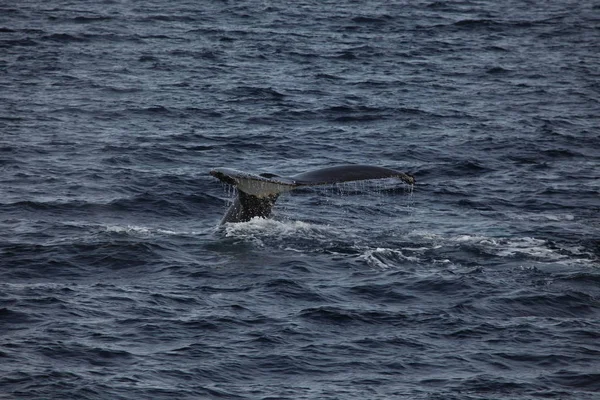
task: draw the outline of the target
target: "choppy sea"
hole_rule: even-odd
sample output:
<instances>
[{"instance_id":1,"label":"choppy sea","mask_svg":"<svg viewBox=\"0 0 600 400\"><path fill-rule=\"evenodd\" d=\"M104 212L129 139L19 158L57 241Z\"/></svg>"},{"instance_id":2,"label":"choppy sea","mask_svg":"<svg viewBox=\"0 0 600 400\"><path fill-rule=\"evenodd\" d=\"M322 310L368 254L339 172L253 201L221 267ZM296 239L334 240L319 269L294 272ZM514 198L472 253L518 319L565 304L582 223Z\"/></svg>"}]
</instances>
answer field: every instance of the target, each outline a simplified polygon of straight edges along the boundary
<instances>
[{"instance_id":1,"label":"choppy sea","mask_svg":"<svg viewBox=\"0 0 600 400\"><path fill-rule=\"evenodd\" d=\"M600 7L596 1L295 1L38 1L0 2L0 399L600 399ZM271 219L218 226L234 193L207 173L214 167L292 175L312 169L350 163L378 165L414 174L418 183L411 190L399 181L366 182L300 190L281 197Z\"/></svg>"}]
</instances>

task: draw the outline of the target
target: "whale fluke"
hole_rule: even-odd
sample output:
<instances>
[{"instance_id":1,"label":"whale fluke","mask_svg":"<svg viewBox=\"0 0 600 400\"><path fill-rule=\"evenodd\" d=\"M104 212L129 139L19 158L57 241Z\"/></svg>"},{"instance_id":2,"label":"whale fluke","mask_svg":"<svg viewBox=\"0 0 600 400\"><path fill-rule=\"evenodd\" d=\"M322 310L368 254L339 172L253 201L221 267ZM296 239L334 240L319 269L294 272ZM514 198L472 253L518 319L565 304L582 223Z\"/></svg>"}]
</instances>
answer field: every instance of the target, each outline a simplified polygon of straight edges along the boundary
<instances>
[{"instance_id":1,"label":"whale fluke","mask_svg":"<svg viewBox=\"0 0 600 400\"><path fill-rule=\"evenodd\" d=\"M381 167L365 165L343 165L319 169L287 177L283 177L275 174L266 173L258 175L227 168L216 168L210 171L211 175L226 183L236 187L238 195L220 223L233 222L245 222L257 216L267 218L271 215L272 208L280 194L301 187L323 185L353 181L392 178L397 178L408 184L412 185L416 182L412 176L396 170Z\"/></svg>"}]
</instances>

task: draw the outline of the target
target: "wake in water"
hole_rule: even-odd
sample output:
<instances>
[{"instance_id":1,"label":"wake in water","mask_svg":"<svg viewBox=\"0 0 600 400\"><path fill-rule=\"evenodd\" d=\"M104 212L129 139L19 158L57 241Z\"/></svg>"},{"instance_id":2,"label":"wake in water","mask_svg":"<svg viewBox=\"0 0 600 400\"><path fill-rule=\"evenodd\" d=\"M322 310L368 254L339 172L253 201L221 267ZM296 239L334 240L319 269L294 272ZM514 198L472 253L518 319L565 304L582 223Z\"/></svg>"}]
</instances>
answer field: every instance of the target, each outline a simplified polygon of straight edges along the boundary
<instances>
[{"instance_id":1,"label":"wake in water","mask_svg":"<svg viewBox=\"0 0 600 400\"><path fill-rule=\"evenodd\" d=\"M419 230L407 232L398 229L378 232L356 226L342 227L299 221L255 218L248 222L228 223L221 227L220 232L225 239L241 243L249 243L263 251L270 249L307 253L323 253L346 256L377 269L430 268L470 268L493 264L517 267L551 268L572 265L586 265L592 268L598 261L595 255L580 246L559 246L546 240L529 237L491 237L480 235L452 235L432 233Z\"/></svg>"},{"instance_id":2,"label":"wake in water","mask_svg":"<svg viewBox=\"0 0 600 400\"><path fill-rule=\"evenodd\" d=\"M231 223L224 224L220 230L226 239L250 243L260 248L269 248L311 253L324 251L334 243L346 243L358 234L354 229L340 229L336 227L301 221L286 220L282 221L256 217L247 222Z\"/></svg>"},{"instance_id":3,"label":"wake in water","mask_svg":"<svg viewBox=\"0 0 600 400\"><path fill-rule=\"evenodd\" d=\"M451 236L421 232L412 232L400 239L404 242L397 247L390 246L365 249L361 257L368 265L378 268L386 269L391 268L400 268L407 264L418 264L425 267L440 265L451 268L472 267L494 264L507 267L514 266L527 268L531 267L549 269L567 266L585 265L592 268L599 262L596 256L581 246L558 246L548 241L529 237L513 238L490 237L465 235Z\"/></svg>"}]
</instances>

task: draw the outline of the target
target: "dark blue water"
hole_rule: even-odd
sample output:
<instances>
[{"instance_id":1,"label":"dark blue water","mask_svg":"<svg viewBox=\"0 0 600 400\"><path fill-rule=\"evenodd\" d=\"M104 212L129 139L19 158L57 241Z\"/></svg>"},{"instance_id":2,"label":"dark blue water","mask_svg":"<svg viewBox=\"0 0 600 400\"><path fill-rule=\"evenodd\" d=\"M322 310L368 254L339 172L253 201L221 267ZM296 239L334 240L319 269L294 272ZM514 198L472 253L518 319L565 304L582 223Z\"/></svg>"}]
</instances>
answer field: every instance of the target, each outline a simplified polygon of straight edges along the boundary
<instances>
[{"instance_id":1,"label":"dark blue water","mask_svg":"<svg viewBox=\"0 0 600 400\"><path fill-rule=\"evenodd\" d=\"M0 4L0 397L15 399L393 399L600 399L600 7L594 1L498 2L471 1L359 2L176 1L133 2L19 1ZM291 175L315 168L348 163L372 164L412 173L418 181L412 193L400 182L354 184L293 192L280 199L273 219L217 227L231 193L207 173L213 166Z\"/></svg>"}]
</instances>

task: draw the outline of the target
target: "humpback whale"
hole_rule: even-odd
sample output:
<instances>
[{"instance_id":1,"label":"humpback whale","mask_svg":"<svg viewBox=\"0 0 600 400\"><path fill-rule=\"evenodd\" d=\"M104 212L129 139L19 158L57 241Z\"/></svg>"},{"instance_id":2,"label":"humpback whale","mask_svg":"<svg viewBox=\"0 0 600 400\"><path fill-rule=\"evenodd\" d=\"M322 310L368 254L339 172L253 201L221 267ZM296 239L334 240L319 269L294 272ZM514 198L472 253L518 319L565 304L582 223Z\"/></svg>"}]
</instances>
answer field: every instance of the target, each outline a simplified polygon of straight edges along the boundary
<instances>
[{"instance_id":1,"label":"humpback whale","mask_svg":"<svg viewBox=\"0 0 600 400\"><path fill-rule=\"evenodd\" d=\"M323 185L353 181L392 178L397 178L408 184L413 185L415 181L414 177L399 171L382 167L363 165L343 165L318 169L287 177L269 173L253 174L228 168L215 168L210 171L211 175L225 183L235 186L237 190L237 196L223 218L221 224L228 222L245 222L255 217L269 218L272 208L280 194L301 187Z\"/></svg>"}]
</instances>

